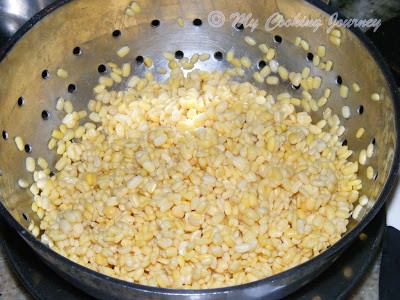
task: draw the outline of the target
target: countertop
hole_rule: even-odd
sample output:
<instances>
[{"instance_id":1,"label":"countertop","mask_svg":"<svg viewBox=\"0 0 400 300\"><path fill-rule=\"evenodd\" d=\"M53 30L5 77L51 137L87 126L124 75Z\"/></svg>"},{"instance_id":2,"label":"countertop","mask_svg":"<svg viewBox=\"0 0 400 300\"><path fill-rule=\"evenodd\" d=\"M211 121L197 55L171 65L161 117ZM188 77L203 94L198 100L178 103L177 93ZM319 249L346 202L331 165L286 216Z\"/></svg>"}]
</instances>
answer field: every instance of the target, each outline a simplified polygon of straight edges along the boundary
<instances>
[{"instance_id":1,"label":"countertop","mask_svg":"<svg viewBox=\"0 0 400 300\"><path fill-rule=\"evenodd\" d=\"M0 247L0 300L17 299L32 299L29 294L29 293L23 286L12 269L3 251L2 247Z\"/></svg>"}]
</instances>

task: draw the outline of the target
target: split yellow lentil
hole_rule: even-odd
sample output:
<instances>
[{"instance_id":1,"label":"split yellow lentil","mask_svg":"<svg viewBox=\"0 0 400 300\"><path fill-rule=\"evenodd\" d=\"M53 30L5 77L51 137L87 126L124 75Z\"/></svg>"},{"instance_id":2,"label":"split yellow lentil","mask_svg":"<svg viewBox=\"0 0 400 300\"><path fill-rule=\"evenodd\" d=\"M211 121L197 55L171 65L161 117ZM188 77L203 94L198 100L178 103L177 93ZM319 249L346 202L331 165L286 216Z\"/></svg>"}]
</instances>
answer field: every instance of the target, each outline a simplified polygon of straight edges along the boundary
<instances>
[{"instance_id":1,"label":"split yellow lentil","mask_svg":"<svg viewBox=\"0 0 400 300\"><path fill-rule=\"evenodd\" d=\"M182 18L178 18L177 21L178 26L181 28L185 27L184 26L184 20Z\"/></svg>"},{"instance_id":2,"label":"split yellow lentil","mask_svg":"<svg viewBox=\"0 0 400 300\"><path fill-rule=\"evenodd\" d=\"M30 224L30 231L53 250L81 265L116 278L145 285L172 288L213 288L242 284L274 275L307 261L333 245L346 231L353 205L357 202L362 184L357 177L358 163L348 160L353 152L339 142L344 130L338 117L327 109L322 120L313 120L304 108L315 110L327 103L330 91L318 102L305 90L303 100L291 97L290 93L271 95L247 82L239 83L233 81L230 74L244 74L242 67L249 67L249 58L235 59L233 52L228 52L226 59L239 64L232 72L194 70L185 76L178 67L172 68L169 79L164 83L157 82L151 72L146 72L143 78L133 76L127 80L126 89L107 91L123 77L130 77L130 65L114 66L110 77L100 77L94 98L88 105L88 112L74 112L71 101L58 100L57 109L67 112L63 122L53 133L48 147L60 156L55 164L56 174L50 177L47 161L38 157L37 164L43 170L35 171L36 162L32 157L26 160L27 171L34 172L34 182L29 189L34 196L32 207L42 221L37 226ZM279 83L278 76L269 76L271 72L278 73L281 79L299 83L310 78L309 89L321 87L321 77L310 77L310 68L305 68L302 73L291 73L273 60L276 50L263 48L267 53L269 65L253 75L256 81L274 85ZM196 55L191 64L210 59L210 54ZM166 52L164 58L176 63L172 55ZM28 188L27 181L20 179L19 186ZM130 51L122 48L119 54L122 58ZM324 48L319 48L319 56L324 57ZM87 116L86 124L82 119Z\"/></svg>"},{"instance_id":3,"label":"split yellow lentil","mask_svg":"<svg viewBox=\"0 0 400 300\"><path fill-rule=\"evenodd\" d=\"M14 140L17 148L19 151L23 151L24 149L24 144L23 140L20 136L16 136Z\"/></svg>"},{"instance_id":4,"label":"split yellow lentil","mask_svg":"<svg viewBox=\"0 0 400 300\"><path fill-rule=\"evenodd\" d=\"M62 69L58 69L57 72L57 76L64 79L68 78L68 72L66 70Z\"/></svg>"}]
</instances>

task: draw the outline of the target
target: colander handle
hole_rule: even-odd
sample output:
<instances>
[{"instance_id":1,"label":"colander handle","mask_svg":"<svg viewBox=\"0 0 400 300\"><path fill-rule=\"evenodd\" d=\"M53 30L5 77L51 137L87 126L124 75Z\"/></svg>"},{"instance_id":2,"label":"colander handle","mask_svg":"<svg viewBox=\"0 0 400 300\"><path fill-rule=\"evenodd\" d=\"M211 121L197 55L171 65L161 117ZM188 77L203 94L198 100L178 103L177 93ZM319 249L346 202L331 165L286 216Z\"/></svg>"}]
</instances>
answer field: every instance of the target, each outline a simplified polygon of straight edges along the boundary
<instances>
[{"instance_id":1,"label":"colander handle","mask_svg":"<svg viewBox=\"0 0 400 300\"><path fill-rule=\"evenodd\" d=\"M393 195L387 204L387 227L386 227L383 239L383 247L379 283L379 298L383 300L400 299L400 180L398 180Z\"/></svg>"},{"instance_id":2,"label":"colander handle","mask_svg":"<svg viewBox=\"0 0 400 300\"><path fill-rule=\"evenodd\" d=\"M384 235L382 257L379 281L379 299L383 300L400 299L400 231L392 226L387 226Z\"/></svg>"}]
</instances>

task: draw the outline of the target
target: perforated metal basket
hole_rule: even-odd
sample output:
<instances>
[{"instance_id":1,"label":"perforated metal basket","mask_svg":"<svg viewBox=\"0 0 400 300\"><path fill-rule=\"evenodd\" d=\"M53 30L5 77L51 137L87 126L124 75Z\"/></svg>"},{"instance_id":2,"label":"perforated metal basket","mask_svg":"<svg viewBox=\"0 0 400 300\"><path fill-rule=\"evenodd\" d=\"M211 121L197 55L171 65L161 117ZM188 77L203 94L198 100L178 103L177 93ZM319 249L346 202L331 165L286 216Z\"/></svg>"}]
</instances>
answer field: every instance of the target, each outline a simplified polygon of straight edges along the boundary
<instances>
[{"instance_id":1,"label":"perforated metal basket","mask_svg":"<svg viewBox=\"0 0 400 300\"><path fill-rule=\"evenodd\" d=\"M0 130L4 133L0 144L0 213L50 266L78 286L95 296L105 298L131 298L135 296L158 297L222 298L231 297L241 298L282 297L310 281L329 265L372 219L383 204L391 189L398 171L399 151L398 91L386 66L373 46L360 31L342 29L342 45L338 47L332 44L326 31L331 10L319 2L298 0L264 1L211 1L205 0L191 1L167 0L139 1L144 10L134 18L125 16L125 9L131 3L127 0L79 0L71 1L63 0L45 9L25 25L0 51ZM93 95L92 89L98 79L98 66L111 61L118 63L129 61L136 65L133 72L141 77L146 69L141 63L141 57L151 57L158 68L167 68L166 61L162 59L162 52L180 50L188 57L197 52L211 54L212 59L196 67L206 70L224 69L229 66L226 62L213 58L216 52L225 53L233 48L237 56L248 56L254 63L263 59L258 47L251 47L243 40L247 34L259 41L266 41L277 49L279 60L289 69L301 69L309 65L314 75L323 77L322 89L331 88L333 93L327 105L340 117L343 105L350 106L351 118L341 120L346 129L343 139L354 152L354 158L373 141L375 152L366 165L359 168L359 176L364 183L361 193L368 196L370 200L356 220L351 220L347 233L340 241L311 261L272 277L252 283L234 287L202 291L153 288L128 283L102 275L73 263L50 250L26 231L30 221L38 222L36 214L31 211L32 195L17 185L18 178L27 178L25 167L26 152L17 150L14 141L15 136L21 136L26 144L25 150L35 157L41 156L54 163L57 159L46 149L52 130L59 124L63 116L55 110L56 100L60 97L71 100L77 110L84 110ZM315 32L309 28L277 28L268 33L262 24L277 11L292 19L299 13L313 19L321 19L324 25ZM297 36L309 41L313 54L321 43L327 46L327 57L334 62L333 72L324 72L305 59L308 53L292 44ZM260 21L258 28L251 33L251 28L238 29L233 26L230 17L235 12L252 13L252 18ZM249 81L273 94L289 90L294 96L301 95L301 90L294 90L288 82L273 87L254 82L251 71L243 78L237 78L238 81ZM347 100L339 96L338 75L348 87L357 81L361 87L360 93L351 92ZM209 22L210 12L220 11L225 17L225 24L217 27ZM129 45L132 51L122 60L115 53L123 45ZM70 75L67 79L56 77L57 68L67 69ZM370 165L376 171L372 180L366 178L366 169ZM359 140L355 135L362 126L366 133ZM371 101L372 93L379 93L382 101ZM177 24L177 17L184 19L185 25L182 29ZM322 109L312 114L313 119L321 118ZM167 78L159 73L156 78L161 81ZM193 24L193 19L201 19L201 23ZM276 36L283 38L281 44L277 42Z\"/></svg>"}]
</instances>

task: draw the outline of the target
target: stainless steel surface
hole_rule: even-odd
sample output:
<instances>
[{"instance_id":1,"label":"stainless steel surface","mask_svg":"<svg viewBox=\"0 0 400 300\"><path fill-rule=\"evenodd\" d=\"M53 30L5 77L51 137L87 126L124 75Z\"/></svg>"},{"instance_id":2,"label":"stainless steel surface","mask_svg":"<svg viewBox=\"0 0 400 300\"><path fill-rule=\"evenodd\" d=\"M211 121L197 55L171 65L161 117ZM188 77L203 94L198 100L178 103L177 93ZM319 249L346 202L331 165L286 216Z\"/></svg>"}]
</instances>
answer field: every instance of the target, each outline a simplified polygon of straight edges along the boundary
<instances>
[{"instance_id":1,"label":"stainless steel surface","mask_svg":"<svg viewBox=\"0 0 400 300\"><path fill-rule=\"evenodd\" d=\"M24 24L32 17L38 12L54 1L55 0L0 0L0 45L2 44L10 37Z\"/></svg>"},{"instance_id":2,"label":"stainless steel surface","mask_svg":"<svg viewBox=\"0 0 400 300\"><path fill-rule=\"evenodd\" d=\"M40 244L11 220L32 247L48 260L54 268L62 270L67 276L71 268L77 272L74 277L95 283L100 293L106 293L117 286L126 293L133 290L144 295L163 294L198 297L202 295L221 297L228 295L238 297L270 294L275 298L285 285L292 291L299 284L305 284L294 279L294 274L308 275L310 280L320 272L326 263L332 261L343 249L348 241L354 238L382 204L394 180L394 159L399 135L396 123L393 90L386 79L380 65L373 59L369 50L353 32L343 30L343 46L337 47L329 43L329 35L325 34L329 15L303 0L259 1L225 1L182 1L166 0L140 1L144 11L135 18L126 18L124 11L131 1L87 0L77 0L66 4L50 14L24 35L0 63L0 103L2 110L0 116L0 131L6 130L10 140L0 142L0 168L3 174L0 178L1 200L0 212L9 220L9 212L25 230L29 223L22 216L23 212L31 219L37 221L37 217L30 209L32 197L28 192L17 187L18 178L27 178L24 162L27 154L17 150L13 141L15 136L20 136L33 147L33 157L42 156L54 162L54 157L46 149L51 130L60 122L62 115L55 110L56 99L61 96L73 101L75 109L85 109L88 101L93 97L92 88L97 79L97 65L111 61L118 63L126 60L133 61L137 55L151 56L157 67L165 67L166 63L161 58L163 52L181 50L188 56L196 52L209 52L234 50L238 56L248 56L253 62L261 60L262 56L257 47L251 47L245 43L244 38L247 34L278 49L279 59L288 69L300 71L311 64L305 59L306 54L302 49L294 46L293 41L299 35L309 42L314 53L320 44L327 45L327 58L334 60L334 71L327 73L312 67L312 75L323 77L323 88L332 88L332 95L327 105L340 116L343 105L349 105L353 116L348 120L340 118L347 130L343 137L354 152L352 159L357 160L359 152L375 138L376 144L374 156L368 163L379 173L376 181L366 180L366 166L360 166L359 174L365 184L361 193L369 196L371 201L361 215L366 217L350 223L349 232L340 242L311 262L314 266L307 264L257 283L239 288L218 290L213 294L204 291L193 294L140 287L110 279L103 287L97 281L106 278L82 269L56 255ZM294 18L299 12L313 19L322 19L324 26L314 33L312 29L296 28L278 28L271 32L262 31L262 24L253 33L236 31L230 24L228 16L235 12L249 12L262 23L277 10L287 18ZM335 80L339 74L350 88L353 82L359 82L362 89L360 93L352 93L347 101L339 97L339 89ZM215 10L222 11L228 19L225 25L219 28L211 27L207 22L209 13ZM122 60L114 53L123 45L131 46L131 53ZM225 63L211 60L202 66L207 70L227 67ZM292 88L285 83L275 87L268 87L271 93L278 93ZM69 71L69 80L58 78L55 73L61 67ZM370 101L371 93L379 92L384 98L379 102ZM69 83L77 84L78 91L72 95L66 91ZM367 129L362 139L356 139L355 134L360 127ZM186 26L181 29L175 24L178 16L185 19ZM49 110L51 119L45 122L41 117L42 110ZM152 28L149 23L154 19L162 20L160 28ZM114 29L121 29L122 35L118 40L110 35ZM283 44L273 44L273 35L282 35ZM194 18L202 18L203 26L195 27L191 23ZM71 50L77 46L82 48L82 56L74 56ZM44 81L41 76L43 70L50 71L50 77ZM144 67L135 67L134 74L143 75ZM19 97L25 98L25 105L19 108L17 101ZM313 114L314 120L321 118L322 110ZM359 116L356 111L361 104L365 112ZM301 97L301 91L293 91L293 97ZM240 80L253 81L252 75ZM315 94L316 100L323 95ZM163 80L164 76L158 75L158 79Z\"/></svg>"}]
</instances>

